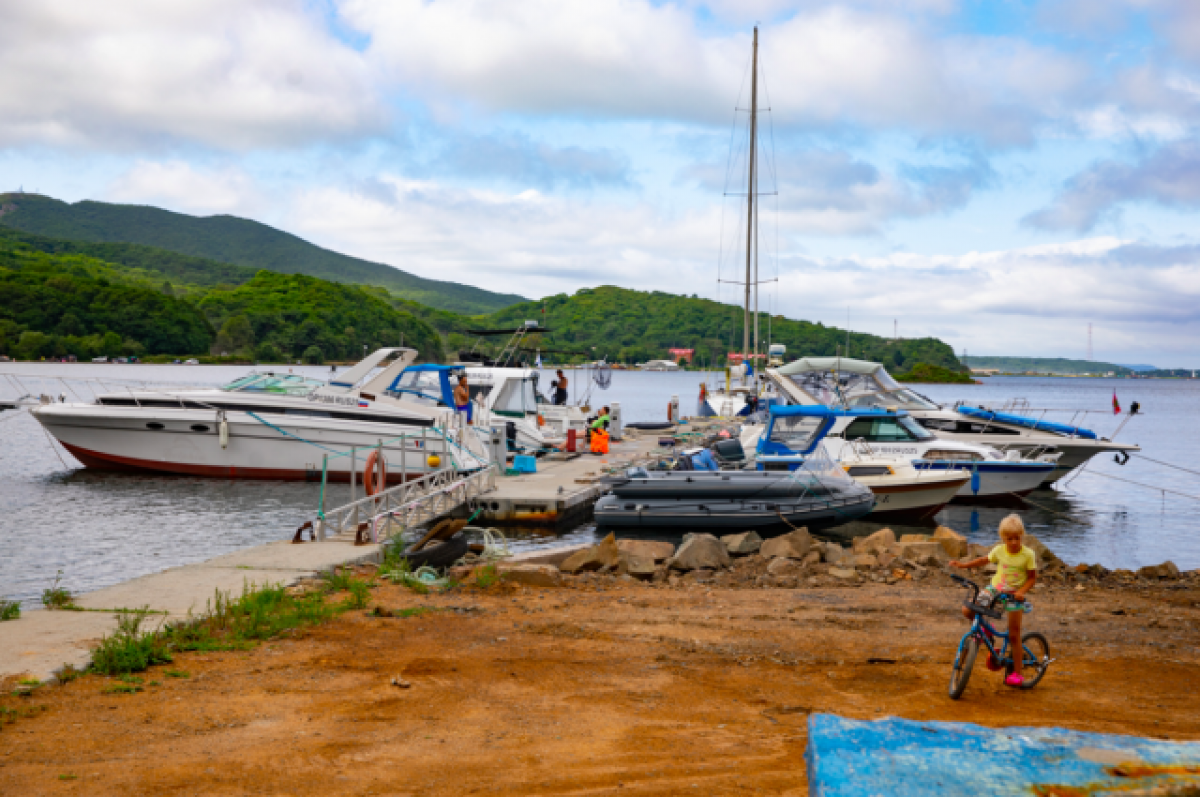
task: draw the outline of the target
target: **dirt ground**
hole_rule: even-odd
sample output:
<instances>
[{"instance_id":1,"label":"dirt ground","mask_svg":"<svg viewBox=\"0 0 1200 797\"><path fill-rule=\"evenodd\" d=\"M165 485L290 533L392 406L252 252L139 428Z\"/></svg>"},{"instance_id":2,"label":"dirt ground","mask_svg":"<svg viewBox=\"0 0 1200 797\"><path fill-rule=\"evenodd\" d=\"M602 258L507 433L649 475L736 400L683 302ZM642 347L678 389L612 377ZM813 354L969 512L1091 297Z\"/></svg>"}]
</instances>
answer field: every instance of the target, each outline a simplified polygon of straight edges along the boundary
<instances>
[{"instance_id":1,"label":"dirt ground","mask_svg":"<svg viewBox=\"0 0 1200 797\"><path fill-rule=\"evenodd\" d=\"M964 698L953 702L945 695L951 659L966 622L957 614L962 591L936 575L924 581L823 589L719 588L703 584L657 586L602 577L555 590L502 585L427 596L386 584L373 591L373 604L394 610L422 606L434 610L405 619L372 617L362 610L247 652L186 654L145 674L144 692L104 694L117 680L94 675L36 690L31 697L0 696L0 705L23 715L0 728L0 794L199 794L806 794L806 720L812 711L858 718L901 717L1004 725L1055 725L1081 730L1194 740L1200 738L1200 591L1195 580L1140 589L1038 585L1026 629L1046 632L1057 660L1041 685L1030 691L1012 690L979 662ZM166 670L185 670L190 677L167 677Z\"/></svg>"}]
</instances>

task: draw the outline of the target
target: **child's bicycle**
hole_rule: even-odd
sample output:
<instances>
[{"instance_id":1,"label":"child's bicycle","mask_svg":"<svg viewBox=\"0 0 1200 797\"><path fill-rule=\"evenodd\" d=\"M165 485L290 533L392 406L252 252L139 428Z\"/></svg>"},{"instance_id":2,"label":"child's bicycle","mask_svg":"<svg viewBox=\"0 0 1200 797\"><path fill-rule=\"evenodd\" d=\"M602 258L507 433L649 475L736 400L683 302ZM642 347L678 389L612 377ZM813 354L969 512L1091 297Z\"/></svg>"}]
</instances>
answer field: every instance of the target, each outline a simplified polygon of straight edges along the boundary
<instances>
[{"instance_id":1,"label":"child's bicycle","mask_svg":"<svg viewBox=\"0 0 1200 797\"><path fill-rule=\"evenodd\" d=\"M1013 671L1013 661L1009 653L1009 641L1008 634L994 629L984 618L1003 619L1003 613L997 609L1012 598L1002 594L996 597L995 606L980 605L977 601L980 590L976 584L961 576L950 574L952 578L971 591L970 598L962 604L975 613L975 618L970 628L960 641L949 684L949 697L957 700L964 692L968 682L981 644L988 650L988 669L998 670L1003 668L1007 675ZM1047 640L1041 633L1034 632L1023 634L1024 670L1026 674L1020 688L1031 689L1039 683L1052 661ZM998 638L1004 641L998 653L994 641Z\"/></svg>"}]
</instances>

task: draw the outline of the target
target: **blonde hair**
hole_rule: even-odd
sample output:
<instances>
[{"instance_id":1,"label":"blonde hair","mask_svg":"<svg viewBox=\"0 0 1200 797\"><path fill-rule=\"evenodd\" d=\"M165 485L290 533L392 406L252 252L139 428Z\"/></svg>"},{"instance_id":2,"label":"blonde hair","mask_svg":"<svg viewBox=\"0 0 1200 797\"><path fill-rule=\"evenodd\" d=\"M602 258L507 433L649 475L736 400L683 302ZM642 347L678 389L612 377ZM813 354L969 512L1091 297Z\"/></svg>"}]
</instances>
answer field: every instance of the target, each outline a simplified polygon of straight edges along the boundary
<instances>
[{"instance_id":1,"label":"blonde hair","mask_svg":"<svg viewBox=\"0 0 1200 797\"><path fill-rule=\"evenodd\" d=\"M999 535L1002 539L1006 532L1017 532L1023 537L1025 532L1025 528L1022 520L1017 514L1013 513L1005 517L1001 522L999 526Z\"/></svg>"}]
</instances>

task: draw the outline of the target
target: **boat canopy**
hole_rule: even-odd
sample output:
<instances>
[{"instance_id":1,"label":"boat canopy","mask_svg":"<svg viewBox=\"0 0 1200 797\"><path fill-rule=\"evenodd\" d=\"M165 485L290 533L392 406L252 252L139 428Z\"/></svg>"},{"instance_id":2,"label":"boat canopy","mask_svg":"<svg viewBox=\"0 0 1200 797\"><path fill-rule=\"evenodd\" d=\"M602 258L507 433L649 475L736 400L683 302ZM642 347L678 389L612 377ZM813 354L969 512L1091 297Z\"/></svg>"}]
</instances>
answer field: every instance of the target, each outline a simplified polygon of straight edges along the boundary
<instances>
[{"instance_id":1,"label":"boat canopy","mask_svg":"<svg viewBox=\"0 0 1200 797\"><path fill-rule=\"evenodd\" d=\"M785 392L803 403L839 405L850 407L892 407L923 410L938 409L938 405L896 382L882 364L843 357L806 357L768 371L775 379L786 378Z\"/></svg>"},{"instance_id":2,"label":"boat canopy","mask_svg":"<svg viewBox=\"0 0 1200 797\"><path fill-rule=\"evenodd\" d=\"M448 407L454 407L453 388L450 381L451 372L464 370L461 367L429 364L407 366L384 392L396 396L404 394L426 399Z\"/></svg>"},{"instance_id":3,"label":"boat canopy","mask_svg":"<svg viewBox=\"0 0 1200 797\"><path fill-rule=\"evenodd\" d=\"M1067 436L1093 440L1097 439L1096 433L1090 430L1079 427L1004 413L1000 413L981 408L966 406L958 406L957 411L961 414L971 418L1008 424L1036 430L1050 432Z\"/></svg>"}]
</instances>

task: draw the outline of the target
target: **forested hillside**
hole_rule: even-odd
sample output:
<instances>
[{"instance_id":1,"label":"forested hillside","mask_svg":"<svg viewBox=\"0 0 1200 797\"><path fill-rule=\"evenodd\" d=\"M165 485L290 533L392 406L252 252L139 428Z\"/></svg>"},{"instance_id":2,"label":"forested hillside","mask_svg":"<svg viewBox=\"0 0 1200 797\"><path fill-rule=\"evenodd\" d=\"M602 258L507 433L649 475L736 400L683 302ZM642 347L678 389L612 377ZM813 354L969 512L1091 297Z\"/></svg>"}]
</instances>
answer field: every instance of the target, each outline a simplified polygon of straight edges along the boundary
<instances>
[{"instance_id":1,"label":"forested hillside","mask_svg":"<svg viewBox=\"0 0 1200 797\"><path fill-rule=\"evenodd\" d=\"M34 194L0 193L0 224L51 238L98 243L131 243L167 250L178 254L246 267L252 272L261 269L283 273L305 274L336 282L381 286L404 298L437 308L467 315L492 312L525 299L519 295L495 293L460 283L425 278L379 263L370 262L321 248L297 237L258 222L232 216L196 217L147 206L124 205L85 201L72 204Z\"/></svg>"},{"instance_id":2,"label":"forested hillside","mask_svg":"<svg viewBox=\"0 0 1200 797\"><path fill-rule=\"evenodd\" d=\"M48 253L0 236L0 353L26 360L73 355L83 360L99 356L197 355L224 354L269 362L292 361L357 360L366 349L403 344L418 349L421 359L440 363L445 357L438 332L415 315L392 306L397 303L384 289L344 285L310 277L260 271L242 285L165 284L158 269L129 267L80 254ZM144 265L156 266L151 250Z\"/></svg>"},{"instance_id":3,"label":"forested hillside","mask_svg":"<svg viewBox=\"0 0 1200 797\"><path fill-rule=\"evenodd\" d=\"M656 292L642 292L608 286L581 290L570 296L561 294L539 301L516 305L489 316L488 323L497 326L517 325L533 318L553 331L543 340L543 348L575 350L588 359L607 357L609 361L631 363L670 357L668 348L695 348L697 365L722 364L726 353L741 350L742 308L709 300ZM965 370L949 345L935 338L903 339L896 341L869 334L851 332L848 356L880 362L890 369L907 370L921 362L960 371ZM765 313L759 318L764 353L769 328L771 342L786 344L789 359L817 355L834 355L840 345L846 355L846 330L777 316L769 318Z\"/></svg>"}]
</instances>

